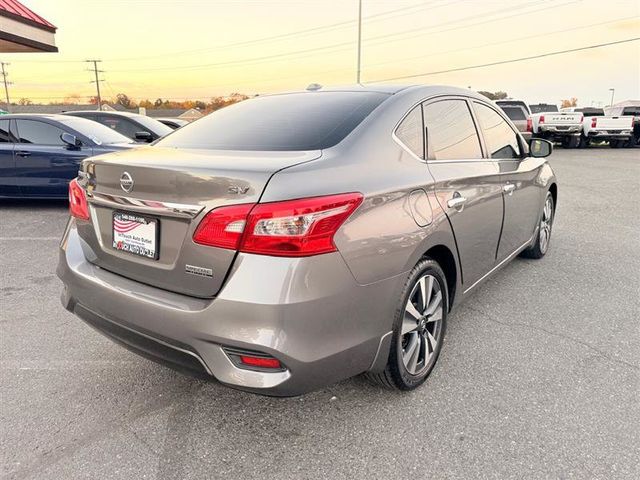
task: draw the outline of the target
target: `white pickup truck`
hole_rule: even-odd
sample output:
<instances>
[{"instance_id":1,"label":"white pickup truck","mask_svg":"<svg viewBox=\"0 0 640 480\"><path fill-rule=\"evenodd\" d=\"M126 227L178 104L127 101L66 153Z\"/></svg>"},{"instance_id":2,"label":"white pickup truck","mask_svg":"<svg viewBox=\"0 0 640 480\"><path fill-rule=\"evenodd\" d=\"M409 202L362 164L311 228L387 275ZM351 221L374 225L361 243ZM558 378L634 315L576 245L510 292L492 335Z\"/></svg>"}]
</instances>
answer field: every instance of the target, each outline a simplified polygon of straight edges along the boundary
<instances>
[{"instance_id":1,"label":"white pickup truck","mask_svg":"<svg viewBox=\"0 0 640 480\"><path fill-rule=\"evenodd\" d=\"M582 113L566 112L560 112L556 105L541 104L539 105L530 105L533 137L546 138L551 141L557 141L561 142L564 148L574 148L578 146L582 129L582 123L583 117Z\"/></svg>"},{"instance_id":2,"label":"white pickup truck","mask_svg":"<svg viewBox=\"0 0 640 480\"><path fill-rule=\"evenodd\" d=\"M601 108L587 107L570 107L561 109L561 112L579 113L583 115L582 130L580 137L579 146L582 148L587 147L593 141L607 141L612 148L617 148L626 144L632 136L633 132L633 118L622 116L605 116L605 111Z\"/></svg>"},{"instance_id":3,"label":"white pickup truck","mask_svg":"<svg viewBox=\"0 0 640 480\"><path fill-rule=\"evenodd\" d=\"M640 146L640 100L626 100L628 101L621 102L615 105L605 108L605 114L611 116L616 116L628 118L631 118L634 126L632 136L626 144L626 147L632 148Z\"/></svg>"}]
</instances>

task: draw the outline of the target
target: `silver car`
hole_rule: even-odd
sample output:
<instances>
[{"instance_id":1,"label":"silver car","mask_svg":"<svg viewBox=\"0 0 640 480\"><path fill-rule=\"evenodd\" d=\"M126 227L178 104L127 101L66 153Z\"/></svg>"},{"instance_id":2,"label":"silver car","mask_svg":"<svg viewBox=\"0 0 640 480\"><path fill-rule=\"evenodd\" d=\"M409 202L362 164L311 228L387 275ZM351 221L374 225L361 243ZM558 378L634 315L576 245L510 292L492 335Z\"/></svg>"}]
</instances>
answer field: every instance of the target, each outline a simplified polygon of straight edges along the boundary
<instances>
[{"instance_id":1,"label":"silver car","mask_svg":"<svg viewBox=\"0 0 640 480\"><path fill-rule=\"evenodd\" d=\"M519 254L540 259L548 250L557 196L556 178L545 158L553 147L543 139L526 143L502 111L487 99L468 90L438 86L359 86L256 97L223 109L178 130L149 147L87 159L70 187L70 218L61 243L58 273L64 284L63 305L87 323L135 352L247 391L278 396L297 395L364 372L382 385L406 391L422 384L434 367L444 341L448 312L493 273Z\"/></svg>"}]
</instances>

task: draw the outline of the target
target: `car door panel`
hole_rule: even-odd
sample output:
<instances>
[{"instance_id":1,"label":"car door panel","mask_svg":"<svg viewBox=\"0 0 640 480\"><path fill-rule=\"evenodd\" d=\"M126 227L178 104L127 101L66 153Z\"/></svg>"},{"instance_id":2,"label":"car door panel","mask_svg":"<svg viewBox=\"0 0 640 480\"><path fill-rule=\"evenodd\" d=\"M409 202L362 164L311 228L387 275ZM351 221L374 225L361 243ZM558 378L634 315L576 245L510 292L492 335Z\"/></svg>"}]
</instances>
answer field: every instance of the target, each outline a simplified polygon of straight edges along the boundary
<instances>
[{"instance_id":1,"label":"car door panel","mask_svg":"<svg viewBox=\"0 0 640 480\"><path fill-rule=\"evenodd\" d=\"M540 181L540 173L545 159L527 157L521 160L507 161L499 161L500 172L505 186L512 185L503 192L505 209L505 215L503 228L497 255L499 261L503 260L530 241L538 223L542 205L544 183Z\"/></svg>"},{"instance_id":2,"label":"car door panel","mask_svg":"<svg viewBox=\"0 0 640 480\"><path fill-rule=\"evenodd\" d=\"M439 204L448 216L456 241L461 268L463 288L467 291L496 265L496 255L503 218L502 181L496 161L483 158L483 149L470 106L465 99L452 97L425 103L423 107L427 138L428 167L435 181L434 190Z\"/></svg>"},{"instance_id":3,"label":"car door panel","mask_svg":"<svg viewBox=\"0 0 640 480\"><path fill-rule=\"evenodd\" d=\"M525 246L530 240L537 224L540 207L540 188L537 181L538 173L545 160L527 157L521 138L502 111L484 103L473 101L473 107L488 155L496 161L500 174L504 203L504 219L501 236L496 255L498 261L502 261Z\"/></svg>"},{"instance_id":4,"label":"car door panel","mask_svg":"<svg viewBox=\"0 0 640 480\"><path fill-rule=\"evenodd\" d=\"M10 120L0 120L0 197L13 197L18 195L19 191L16 184L15 173L14 144L14 139L10 132L9 124Z\"/></svg>"},{"instance_id":5,"label":"car door panel","mask_svg":"<svg viewBox=\"0 0 640 480\"><path fill-rule=\"evenodd\" d=\"M435 180L434 186L438 203L447 214L455 237L462 270L462 282L466 291L496 265L495 256L499 240L503 213L502 184L495 161L477 161L453 163L430 163L429 168ZM457 198L463 198L464 202L461 207L449 206L449 202Z\"/></svg>"},{"instance_id":6,"label":"car door panel","mask_svg":"<svg viewBox=\"0 0 640 480\"><path fill-rule=\"evenodd\" d=\"M81 161L91 154L91 148L81 147L74 149L64 144L53 144L57 133L63 131L59 127L43 122L32 120L17 120L17 133L19 140L15 148L15 158L18 187L21 195L39 197L66 197L69 181L77 175ZM55 128L54 133L42 134L42 132L50 132L49 128ZM40 124L35 128L34 123Z\"/></svg>"}]
</instances>

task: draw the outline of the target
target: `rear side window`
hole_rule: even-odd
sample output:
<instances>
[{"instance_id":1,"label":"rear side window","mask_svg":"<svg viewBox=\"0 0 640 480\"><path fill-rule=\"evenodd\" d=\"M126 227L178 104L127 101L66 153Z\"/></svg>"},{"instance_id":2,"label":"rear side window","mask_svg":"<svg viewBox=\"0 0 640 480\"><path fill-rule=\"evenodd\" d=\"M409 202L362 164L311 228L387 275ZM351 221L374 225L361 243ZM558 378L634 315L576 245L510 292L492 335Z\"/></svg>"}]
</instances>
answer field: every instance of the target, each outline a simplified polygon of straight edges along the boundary
<instances>
[{"instance_id":1,"label":"rear side window","mask_svg":"<svg viewBox=\"0 0 640 480\"><path fill-rule=\"evenodd\" d=\"M455 99L434 102L423 106L424 120L427 131L428 141L437 160L478 159L482 159L482 154L479 139L466 101Z\"/></svg>"},{"instance_id":2,"label":"rear side window","mask_svg":"<svg viewBox=\"0 0 640 480\"><path fill-rule=\"evenodd\" d=\"M0 143L12 143L13 141L10 134L9 129L9 120L0 120Z\"/></svg>"},{"instance_id":3,"label":"rear side window","mask_svg":"<svg viewBox=\"0 0 640 480\"><path fill-rule=\"evenodd\" d=\"M411 111L402 121L396 130L395 134L402 143L417 156L424 159L424 138L423 134L424 130L423 125L423 117L421 107L420 105Z\"/></svg>"},{"instance_id":4,"label":"rear side window","mask_svg":"<svg viewBox=\"0 0 640 480\"><path fill-rule=\"evenodd\" d=\"M496 111L483 104L474 102L474 104L480 127L482 129L487 146L492 158L503 159L520 158L520 149L517 135L514 131Z\"/></svg>"},{"instance_id":5,"label":"rear side window","mask_svg":"<svg viewBox=\"0 0 640 480\"><path fill-rule=\"evenodd\" d=\"M43 122L32 120L21 120L16 120L19 139L19 143L25 143L43 145L65 145L65 144L60 137L64 131L56 126Z\"/></svg>"},{"instance_id":6,"label":"rear side window","mask_svg":"<svg viewBox=\"0 0 640 480\"><path fill-rule=\"evenodd\" d=\"M159 141L157 145L165 147L207 149L238 150L311 150L329 148L340 142L350 133L379 105L390 96L374 92L309 92L281 95L277 95L253 98L219 110L195 122L175 131L169 136Z\"/></svg>"}]
</instances>

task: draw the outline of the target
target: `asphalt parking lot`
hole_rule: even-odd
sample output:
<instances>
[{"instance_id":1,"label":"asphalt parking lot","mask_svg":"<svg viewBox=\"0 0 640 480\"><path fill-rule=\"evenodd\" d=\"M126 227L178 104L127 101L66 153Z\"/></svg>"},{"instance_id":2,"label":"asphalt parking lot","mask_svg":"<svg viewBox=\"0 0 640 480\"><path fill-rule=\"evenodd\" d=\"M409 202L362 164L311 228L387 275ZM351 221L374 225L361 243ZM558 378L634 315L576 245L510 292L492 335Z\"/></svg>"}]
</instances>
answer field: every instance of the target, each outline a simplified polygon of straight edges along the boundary
<instances>
[{"instance_id":1,"label":"asphalt parking lot","mask_svg":"<svg viewBox=\"0 0 640 480\"><path fill-rule=\"evenodd\" d=\"M138 357L110 342L63 309L59 301L61 284L55 275L58 243L67 215L65 203L3 202L0 206L0 382L0 476L14 479L127 479L240 478L244 479L359 478L640 478L640 255L640 150L555 150L551 161L559 180L559 205L549 254L541 261L517 259L490 280L450 316L446 342L438 365L423 388L404 394L381 390L358 377L299 398L280 399L256 396L188 377Z\"/></svg>"}]
</instances>

